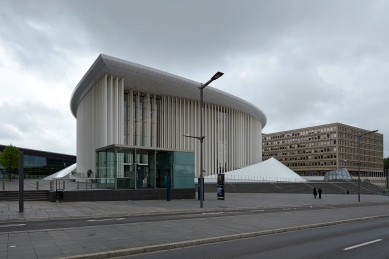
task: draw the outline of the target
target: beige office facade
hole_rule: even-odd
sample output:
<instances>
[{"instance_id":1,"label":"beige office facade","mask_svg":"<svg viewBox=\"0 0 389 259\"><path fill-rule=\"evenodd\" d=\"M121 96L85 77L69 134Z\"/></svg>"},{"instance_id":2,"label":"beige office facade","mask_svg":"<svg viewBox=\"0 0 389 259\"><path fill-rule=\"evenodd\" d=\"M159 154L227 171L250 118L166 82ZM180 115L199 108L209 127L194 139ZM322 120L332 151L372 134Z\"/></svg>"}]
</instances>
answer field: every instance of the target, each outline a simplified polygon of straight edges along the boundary
<instances>
[{"instance_id":1,"label":"beige office facade","mask_svg":"<svg viewBox=\"0 0 389 259\"><path fill-rule=\"evenodd\" d=\"M297 173L302 176L322 176L327 172L339 168L347 168L352 176L357 176L358 172L358 135L371 131L339 123L329 124L316 126L279 132L267 134L263 134L262 140L263 144L262 153L264 160L274 157ZM379 133L372 133L361 137L360 147L361 173L361 177L384 177L383 162L383 134Z\"/></svg>"}]
</instances>

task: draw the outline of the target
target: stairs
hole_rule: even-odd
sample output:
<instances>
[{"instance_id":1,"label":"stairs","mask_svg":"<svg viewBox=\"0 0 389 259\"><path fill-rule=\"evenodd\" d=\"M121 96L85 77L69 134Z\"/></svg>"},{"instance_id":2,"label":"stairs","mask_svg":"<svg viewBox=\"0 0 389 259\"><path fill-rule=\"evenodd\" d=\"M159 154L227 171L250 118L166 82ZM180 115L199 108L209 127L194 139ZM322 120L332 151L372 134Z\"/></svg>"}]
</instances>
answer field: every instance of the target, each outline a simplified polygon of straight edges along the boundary
<instances>
[{"instance_id":1,"label":"stairs","mask_svg":"<svg viewBox=\"0 0 389 259\"><path fill-rule=\"evenodd\" d=\"M273 184L271 183L266 183L261 182L257 183L236 183L228 184L230 183L225 183L224 187L224 191L227 193L235 193L233 192L240 193L281 193L281 189ZM216 192L217 186L216 188L216 183L212 184L208 183L204 183L204 192ZM197 183L195 186L197 192Z\"/></svg>"},{"instance_id":2,"label":"stairs","mask_svg":"<svg viewBox=\"0 0 389 259\"><path fill-rule=\"evenodd\" d=\"M389 191L389 189L387 188L382 187L366 182L361 182L361 188L365 188L371 190L373 192L375 192L379 194L385 192L383 193L388 193Z\"/></svg>"},{"instance_id":3,"label":"stairs","mask_svg":"<svg viewBox=\"0 0 389 259\"><path fill-rule=\"evenodd\" d=\"M281 183L282 182L273 183L282 189L282 193L310 193L312 192L312 188L309 186L303 183L289 183L285 182Z\"/></svg>"},{"instance_id":4,"label":"stairs","mask_svg":"<svg viewBox=\"0 0 389 259\"><path fill-rule=\"evenodd\" d=\"M345 194L347 193L347 189L341 186L338 186L336 182L335 183L325 182L308 182L309 186L315 187L317 191L320 187L323 191L323 194ZM311 187L310 192L311 194L313 191Z\"/></svg>"},{"instance_id":5,"label":"stairs","mask_svg":"<svg viewBox=\"0 0 389 259\"><path fill-rule=\"evenodd\" d=\"M24 201L49 201L48 191L44 190L40 190L34 191L30 190L28 191L24 191ZM19 199L19 192L17 191L0 191L0 201L18 201Z\"/></svg>"},{"instance_id":6,"label":"stairs","mask_svg":"<svg viewBox=\"0 0 389 259\"><path fill-rule=\"evenodd\" d=\"M246 183L225 183L225 192L228 193L283 193L308 194L312 194L313 187L316 187L317 191L320 187L323 191L323 194L346 194L348 189L350 194L358 194L358 184L354 182L313 182L301 183L275 182L273 183L266 182ZM361 182L361 194L365 194L382 195L382 194L387 195L389 190L385 188L379 187L373 184L365 182ZM204 192L216 192L216 183L211 184L206 182L204 185ZM196 185L196 192L197 190L197 183Z\"/></svg>"}]
</instances>

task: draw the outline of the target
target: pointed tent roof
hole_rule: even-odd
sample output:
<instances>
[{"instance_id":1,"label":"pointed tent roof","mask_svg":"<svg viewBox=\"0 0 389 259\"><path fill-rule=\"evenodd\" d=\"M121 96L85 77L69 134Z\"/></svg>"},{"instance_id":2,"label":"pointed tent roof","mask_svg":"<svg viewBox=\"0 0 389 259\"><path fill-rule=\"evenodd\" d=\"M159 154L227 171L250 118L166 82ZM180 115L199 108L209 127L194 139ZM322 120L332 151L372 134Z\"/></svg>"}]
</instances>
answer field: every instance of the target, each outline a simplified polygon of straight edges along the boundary
<instances>
[{"instance_id":1,"label":"pointed tent roof","mask_svg":"<svg viewBox=\"0 0 389 259\"><path fill-rule=\"evenodd\" d=\"M300 176L283 164L273 157L265 161L249 166L236 170L225 173L225 179L231 182L236 182L259 181L268 181L273 182L277 181L290 182L306 182L306 180ZM214 176L205 177L205 179L214 179L217 175L212 175Z\"/></svg>"},{"instance_id":2,"label":"pointed tent roof","mask_svg":"<svg viewBox=\"0 0 389 259\"><path fill-rule=\"evenodd\" d=\"M52 180L57 179L64 178L71 174L71 173L75 168L76 170L77 165L76 163L72 165L55 173L44 178L41 180Z\"/></svg>"}]
</instances>

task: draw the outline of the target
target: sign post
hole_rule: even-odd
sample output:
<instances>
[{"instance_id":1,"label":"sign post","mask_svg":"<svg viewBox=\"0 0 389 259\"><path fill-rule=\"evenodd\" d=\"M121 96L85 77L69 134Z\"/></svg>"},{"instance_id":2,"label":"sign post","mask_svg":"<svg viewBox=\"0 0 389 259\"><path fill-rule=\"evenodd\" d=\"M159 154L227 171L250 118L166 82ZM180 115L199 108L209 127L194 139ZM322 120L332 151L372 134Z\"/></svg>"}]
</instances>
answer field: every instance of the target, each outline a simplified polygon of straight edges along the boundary
<instances>
[{"instance_id":1,"label":"sign post","mask_svg":"<svg viewBox=\"0 0 389 259\"><path fill-rule=\"evenodd\" d=\"M24 211L24 154L25 153L21 152L19 154L19 213L23 213Z\"/></svg>"},{"instance_id":2,"label":"sign post","mask_svg":"<svg viewBox=\"0 0 389 259\"><path fill-rule=\"evenodd\" d=\"M171 178L168 174L168 176L165 176L166 189L167 193L167 201L170 201L171 199Z\"/></svg>"},{"instance_id":3,"label":"sign post","mask_svg":"<svg viewBox=\"0 0 389 259\"><path fill-rule=\"evenodd\" d=\"M204 186L204 178L202 178L202 182L200 177L199 179L198 177L198 200L201 200L201 182L202 184L203 188ZM204 202L204 188L202 190L202 197L203 199L202 199Z\"/></svg>"},{"instance_id":4,"label":"sign post","mask_svg":"<svg viewBox=\"0 0 389 259\"><path fill-rule=\"evenodd\" d=\"M225 200L224 187L225 175L223 174L218 174L217 181L217 199L220 200Z\"/></svg>"}]
</instances>

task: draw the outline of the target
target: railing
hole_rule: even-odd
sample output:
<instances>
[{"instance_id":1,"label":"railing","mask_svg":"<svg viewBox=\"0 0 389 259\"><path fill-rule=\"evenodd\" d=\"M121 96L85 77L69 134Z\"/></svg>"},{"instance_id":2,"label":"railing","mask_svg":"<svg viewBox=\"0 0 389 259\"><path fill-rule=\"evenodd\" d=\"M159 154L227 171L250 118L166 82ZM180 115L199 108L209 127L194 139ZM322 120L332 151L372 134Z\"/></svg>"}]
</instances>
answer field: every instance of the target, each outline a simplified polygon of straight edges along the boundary
<instances>
[{"instance_id":1,"label":"railing","mask_svg":"<svg viewBox=\"0 0 389 259\"><path fill-rule=\"evenodd\" d=\"M377 191L376 194L378 195L389 196L389 190L387 191Z\"/></svg>"},{"instance_id":2,"label":"railing","mask_svg":"<svg viewBox=\"0 0 389 259\"><path fill-rule=\"evenodd\" d=\"M25 174L24 177L24 179L34 179L38 180L43 178L47 176L48 175L41 175L29 174ZM0 180L8 180L9 182L9 173L7 172L1 172L0 175ZM19 175L17 174L11 173L11 179L13 180L17 180L19 179Z\"/></svg>"},{"instance_id":3,"label":"railing","mask_svg":"<svg viewBox=\"0 0 389 259\"><path fill-rule=\"evenodd\" d=\"M361 182L368 182L375 185L380 187L384 187L384 188L388 186L387 180L386 177L361 177ZM352 179L353 182L358 182L358 178L357 176L353 176Z\"/></svg>"},{"instance_id":4,"label":"railing","mask_svg":"<svg viewBox=\"0 0 389 259\"><path fill-rule=\"evenodd\" d=\"M77 178L75 182L68 182L72 189L82 189L86 190L95 189L120 189L124 190L129 189L160 189L166 188L165 177L158 178L154 176L155 177L150 178L146 177L140 180L138 177L111 177L89 178ZM171 180L171 189L181 189L194 188L193 176L174 176Z\"/></svg>"},{"instance_id":5,"label":"railing","mask_svg":"<svg viewBox=\"0 0 389 259\"><path fill-rule=\"evenodd\" d=\"M227 181L225 181L225 183L230 184L233 188L233 193L235 193L235 185L234 185L231 183Z\"/></svg>"},{"instance_id":6,"label":"railing","mask_svg":"<svg viewBox=\"0 0 389 259\"><path fill-rule=\"evenodd\" d=\"M73 177L77 178L81 178L82 174L81 172L76 172L72 171L71 174Z\"/></svg>"},{"instance_id":7,"label":"railing","mask_svg":"<svg viewBox=\"0 0 389 259\"><path fill-rule=\"evenodd\" d=\"M280 189L280 193L282 193L282 188L278 186L272 182L268 182L270 183L276 187Z\"/></svg>"},{"instance_id":8,"label":"railing","mask_svg":"<svg viewBox=\"0 0 389 259\"><path fill-rule=\"evenodd\" d=\"M301 180L298 178L294 178L274 177L267 177L259 176L239 175L235 175L225 174L225 180L233 180L237 182L245 182L249 181L264 182L305 182L305 180ZM206 176L205 179L217 179L217 175L212 175L210 176Z\"/></svg>"},{"instance_id":9,"label":"railing","mask_svg":"<svg viewBox=\"0 0 389 259\"><path fill-rule=\"evenodd\" d=\"M387 179L384 177L378 177L376 178L367 178L368 181L372 184L376 185L380 187L387 187Z\"/></svg>"}]
</instances>

